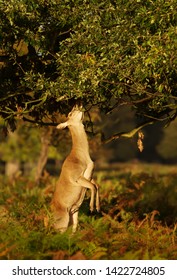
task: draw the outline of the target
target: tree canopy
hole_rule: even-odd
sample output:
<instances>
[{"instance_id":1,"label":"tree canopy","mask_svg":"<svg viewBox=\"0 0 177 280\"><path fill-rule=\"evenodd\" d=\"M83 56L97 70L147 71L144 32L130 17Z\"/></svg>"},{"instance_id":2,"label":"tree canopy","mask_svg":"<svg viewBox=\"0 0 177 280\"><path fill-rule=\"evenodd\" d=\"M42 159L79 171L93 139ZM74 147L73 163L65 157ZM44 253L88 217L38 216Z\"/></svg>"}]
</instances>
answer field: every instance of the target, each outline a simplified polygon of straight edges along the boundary
<instances>
[{"instance_id":1,"label":"tree canopy","mask_svg":"<svg viewBox=\"0 0 177 280\"><path fill-rule=\"evenodd\" d=\"M157 120L172 121L177 114L177 0L105 0L81 0L0 0L0 115L13 129L17 118L22 118L38 122L43 122L47 115L54 122L53 116L58 112L67 113L76 101L81 101L84 107L88 110L93 106L98 106L103 112L108 113L118 106L125 105L132 106L136 114L142 121Z\"/></svg>"}]
</instances>

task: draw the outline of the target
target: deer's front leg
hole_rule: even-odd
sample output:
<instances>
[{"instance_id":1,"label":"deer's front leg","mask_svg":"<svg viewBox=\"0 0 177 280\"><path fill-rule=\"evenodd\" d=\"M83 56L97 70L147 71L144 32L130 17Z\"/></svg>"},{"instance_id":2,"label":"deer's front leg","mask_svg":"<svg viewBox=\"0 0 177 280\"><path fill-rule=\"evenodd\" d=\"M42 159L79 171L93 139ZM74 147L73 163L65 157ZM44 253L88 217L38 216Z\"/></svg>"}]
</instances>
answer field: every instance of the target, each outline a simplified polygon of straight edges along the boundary
<instances>
[{"instance_id":1,"label":"deer's front leg","mask_svg":"<svg viewBox=\"0 0 177 280\"><path fill-rule=\"evenodd\" d=\"M87 166L84 172L83 177L90 181L92 177L94 166L94 164L92 160L88 163L87 162Z\"/></svg>"},{"instance_id":2,"label":"deer's front leg","mask_svg":"<svg viewBox=\"0 0 177 280\"><path fill-rule=\"evenodd\" d=\"M92 179L91 182L92 183L95 185L96 189L96 209L98 213L100 211L100 207L99 194L99 187L95 181L96 180Z\"/></svg>"},{"instance_id":3,"label":"deer's front leg","mask_svg":"<svg viewBox=\"0 0 177 280\"><path fill-rule=\"evenodd\" d=\"M84 177L82 175L77 181L78 184L85 188L87 188L91 190L91 194L90 207L90 208L91 213L94 209L94 198L96 190L96 186Z\"/></svg>"},{"instance_id":4,"label":"deer's front leg","mask_svg":"<svg viewBox=\"0 0 177 280\"><path fill-rule=\"evenodd\" d=\"M71 214L72 224L72 233L75 233L77 229L78 223L78 210L76 211L75 212Z\"/></svg>"}]
</instances>

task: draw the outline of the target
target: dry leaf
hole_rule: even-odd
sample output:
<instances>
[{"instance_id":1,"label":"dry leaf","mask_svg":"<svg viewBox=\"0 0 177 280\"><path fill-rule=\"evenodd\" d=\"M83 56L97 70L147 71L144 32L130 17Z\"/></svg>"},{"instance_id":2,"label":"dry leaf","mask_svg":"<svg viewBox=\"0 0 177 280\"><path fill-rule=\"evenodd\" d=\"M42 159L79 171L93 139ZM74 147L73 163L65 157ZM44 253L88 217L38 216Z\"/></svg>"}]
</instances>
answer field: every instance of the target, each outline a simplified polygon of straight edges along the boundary
<instances>
[{"instance_id":1,"label":"dry leaf","mask_svg":"<svg viewBox=\"0 0 177 280\"><path fill-rule=\"evenodd\" d=\"M142 139L143 140L144 139L144 135L143 132L139 131L138 133L138 137L137 144L139 151L142 152L144 148L143 143Z\"/></svg>"},{"instance_id":2,"label":"dry leaf","mask_svg":"<svg viewBox=\"0 0 177 280\"><path fill-rule=\"evenodd\" d=\"M72 260L86 260L86 258L82 252L80 251L77 252L72 256L68 259Z\"/></svg>"}]
</instances>

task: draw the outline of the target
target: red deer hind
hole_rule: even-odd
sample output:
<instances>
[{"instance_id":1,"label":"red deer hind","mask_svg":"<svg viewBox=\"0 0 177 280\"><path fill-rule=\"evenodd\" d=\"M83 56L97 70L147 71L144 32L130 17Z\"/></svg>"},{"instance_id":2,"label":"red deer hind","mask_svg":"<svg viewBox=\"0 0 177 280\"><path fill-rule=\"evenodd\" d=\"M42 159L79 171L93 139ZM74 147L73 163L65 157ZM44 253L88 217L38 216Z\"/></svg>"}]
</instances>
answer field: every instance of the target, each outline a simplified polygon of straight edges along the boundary
<instances>
[{"instance_id":1,"label":"red deer hind","mask_svg":"<svg viewBox=\"0 0 177 280\"><path fill-rule=\"evenodd\" d=\"M75 232L77 228L78 222L78 212L81 205L84 199L86 189L90 189L91 193L90 206L90 211L94 211L94 206L95 194L96 196L96 209L98 212L100 208L99 201L99 197L98 186L92 178L94 164L90 157L89 151L89 147L86 133L82 122L83 120L84 114L79 106L75 106L69 114L68 113L67 121L58 125L57 128L62 129L68 127L70 131L72 139L72 148L70 153L65 160L62 166L61 173L58 181L56 187L52 201L51 207L53 214L53 218L54 228L62 232L66 231L69 225L72 225L72 231Z\"/></svg>"}]
</instances>

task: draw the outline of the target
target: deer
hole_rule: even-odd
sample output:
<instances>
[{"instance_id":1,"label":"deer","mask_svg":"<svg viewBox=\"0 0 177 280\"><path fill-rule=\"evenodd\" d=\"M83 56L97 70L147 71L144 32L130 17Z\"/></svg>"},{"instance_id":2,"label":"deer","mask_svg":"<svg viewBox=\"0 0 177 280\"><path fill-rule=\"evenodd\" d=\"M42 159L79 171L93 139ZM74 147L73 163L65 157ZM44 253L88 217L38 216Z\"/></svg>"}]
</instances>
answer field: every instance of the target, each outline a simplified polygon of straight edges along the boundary
<instances>
[{"instance_id":1,"label":"deer","mask_svg":"<svg viewBox=\"0 0 177 280\"><path fill-rule=\"evenodd\" d=\"M58 180L56 186L52 200L51 205L52 214L53 220L53 227L57 230L62 233L66 231L70 225L72 228L72 232L75 233L77 229L78 223L78 215L79 209L83 202L87 188L91 191L90 204L90 211L93 212L95 205L98 213L100 209L99 194L99 188L98 186L92 177L93 175L94 164L90 156L89 151L89 146L86 132L83 124L84 114L82 110L82 106L75 105L69 114L68 114L66 122L61 123L57 125L57 129L63 129L68 127L71 135L72 141L72 146L71 150L69 154L64 161L62 166L60 175ZM96 198L96 204L95 201L95 196Z\"/></svg>"}]
</instances>

